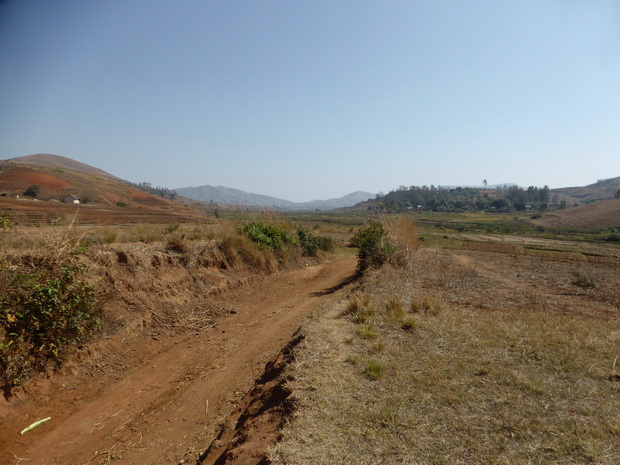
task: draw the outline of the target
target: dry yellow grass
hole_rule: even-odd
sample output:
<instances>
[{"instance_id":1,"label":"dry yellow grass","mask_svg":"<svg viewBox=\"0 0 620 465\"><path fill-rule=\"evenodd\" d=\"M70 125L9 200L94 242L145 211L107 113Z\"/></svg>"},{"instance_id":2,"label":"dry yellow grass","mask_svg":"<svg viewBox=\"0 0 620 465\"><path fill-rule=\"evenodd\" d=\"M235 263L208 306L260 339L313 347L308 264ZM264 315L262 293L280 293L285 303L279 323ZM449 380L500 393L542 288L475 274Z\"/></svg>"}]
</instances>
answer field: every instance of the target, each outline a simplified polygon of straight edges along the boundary
<instances>
[{"instance_id":1,"label":"dry yellow grass","mask_svg":"<svg viewBox=\"0 0 620 465\"><path fill-rule=\"evenodd\" d=\"M365 277L360 289L347 300L337 301L307 327L306 341L291 370L291 388L298 393L298 409L283 433L283 441L271 451L271 457L275 464L573 464L590 463L614 465L620 463L620 314L600 288L575 292L565 263L523 256L500 256L496 253L422 250L415 256L410 269L383 268ZM614 263L592 263L587 269L601 278L600 286L607 286L604 277L616 270ZM363 322L359 318L370 306L373 310ZM370 323L375 337L368 338Z\"/></svg>"}]
</instances>

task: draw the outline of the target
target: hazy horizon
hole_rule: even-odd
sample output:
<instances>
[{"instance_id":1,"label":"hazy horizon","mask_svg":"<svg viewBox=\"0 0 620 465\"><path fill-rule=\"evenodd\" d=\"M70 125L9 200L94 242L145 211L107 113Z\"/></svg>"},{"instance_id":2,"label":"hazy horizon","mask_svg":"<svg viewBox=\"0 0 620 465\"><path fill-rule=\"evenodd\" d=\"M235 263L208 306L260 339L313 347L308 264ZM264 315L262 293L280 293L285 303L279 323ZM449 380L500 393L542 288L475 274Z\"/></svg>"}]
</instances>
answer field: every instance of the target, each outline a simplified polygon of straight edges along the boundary
<instances>
[{"instance_id":1,"label":"hazy horizon","mask_svg":"<svg viewBox=\"0 0 620 465\"><path fill-rule=\"evenodd\" d=\"M341 197L355 191L388 192L402 185L480 186L485 178L490 185L513 183L523 186L573 187L620 175L620 4L613 0L595 0L591 2L529 1L499 4L490 0L400 1L379 3L364 1L294 3L182 1L175 3L136 0L87 3L75 1L9 0L0 3L0 159L40 153L58 154L97 167L124 179L172 188L219 185L298 202Z\"/></svg>"}]
</instances>

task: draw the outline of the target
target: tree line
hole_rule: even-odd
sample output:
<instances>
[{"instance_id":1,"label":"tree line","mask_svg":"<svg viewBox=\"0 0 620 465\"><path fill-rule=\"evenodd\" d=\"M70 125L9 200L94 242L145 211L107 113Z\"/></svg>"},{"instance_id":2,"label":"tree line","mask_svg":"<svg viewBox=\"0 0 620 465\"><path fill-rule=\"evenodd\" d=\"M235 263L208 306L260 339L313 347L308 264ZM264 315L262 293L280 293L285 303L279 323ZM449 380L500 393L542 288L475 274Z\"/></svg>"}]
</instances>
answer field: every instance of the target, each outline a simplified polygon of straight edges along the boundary
<instances>
[{"instance_id":1,"label":"tree line","mask_svg":"<svg viewBox=\"0 0 620 465\"><path fill-rule=\"evenodd\" d=\"M531 186L526 189L512 185L501 186L493 189L467 188L468 187L445 188L432 186L403 186L386 194L377 194L376 200L370 208L388 212L399 212L407 210L418 209L437 211L458 211L473 210L493 212L504 212L533 210L542 211L554 208L564 208L567 204L558 200L557 196L551 196L549 186L539 187Z\"/></svg>"},{"instance_id":2,"label":"tree line","mask_svg":"<svg viewBox=\"0 0 620 465\"><path fill-rule=\"evenodd\" d=\"M178 195L175 191L167 188L161 187L153 187L150 183L146 182L138 183L134 183L126 180L126 184L132 187L150 194L158 196L165 199L174 200Z\"/></svg>"}]
</instances>

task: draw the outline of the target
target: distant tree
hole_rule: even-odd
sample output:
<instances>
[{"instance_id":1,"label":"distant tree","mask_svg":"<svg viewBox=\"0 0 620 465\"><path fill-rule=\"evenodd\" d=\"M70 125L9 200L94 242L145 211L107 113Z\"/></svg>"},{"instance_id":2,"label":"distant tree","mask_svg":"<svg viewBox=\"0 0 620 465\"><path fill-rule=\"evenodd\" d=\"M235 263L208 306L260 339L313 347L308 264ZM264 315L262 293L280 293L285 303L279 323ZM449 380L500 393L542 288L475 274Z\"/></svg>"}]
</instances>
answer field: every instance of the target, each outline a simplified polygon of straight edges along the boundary
<instances>
[{"instance_id":1,"label":"distant tree","mask_svg":"<svg viewBox=\"0 0 620 465\"><path fill-rule=\"evenodd\" d=\"M483 181L483 185L486 187L488 184L487 180L485 178Z\"/></svg>"},{"instance_id":2,"label":"distant tree","mask_svg":"<svg viewBox=\"0 0 620 465\"><path fill-rule=\"evenodd\" d=\"M492 201L490 205L500 212L504 212L509 211L511 207L511 203L508 199L504 198L499 198L493 201Z\"/></svg>"},{"instance_id":3,"label":"distant tree","mask_svg":"<svg viewBox=\"0 0 620 465\"><path fill-rule=\"evenodd\" d=\"M23 195L28 197L37 198L38 195L41 189L39 185L31 185L24 193Z\"/></svg>"}]
</instances>

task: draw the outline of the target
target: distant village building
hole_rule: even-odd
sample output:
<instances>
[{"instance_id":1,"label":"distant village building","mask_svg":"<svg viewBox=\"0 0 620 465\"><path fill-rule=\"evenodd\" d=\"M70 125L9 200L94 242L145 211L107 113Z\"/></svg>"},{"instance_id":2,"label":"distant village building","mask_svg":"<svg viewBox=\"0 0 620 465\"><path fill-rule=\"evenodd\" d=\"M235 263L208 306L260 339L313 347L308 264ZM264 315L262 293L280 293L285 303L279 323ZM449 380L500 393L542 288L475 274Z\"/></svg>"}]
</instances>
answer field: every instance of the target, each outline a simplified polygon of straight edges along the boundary
<instances>
[{"instance_id":1,"label":"distant village building","mask_svg":"<svg viewBox=\"0 0 620 465\"><path fill-rule=\"evenodd\" d=\"M64 197L63 202L66 203L80 204L80 199L77 197L73 195L68 195Z\"/></svg>"}]
</instances>

